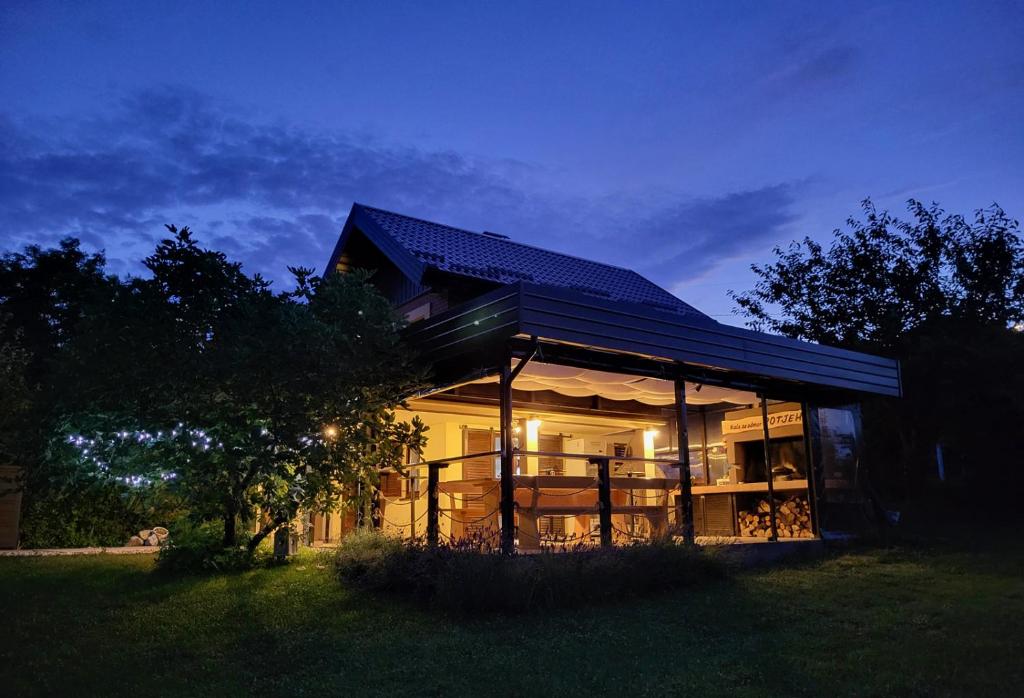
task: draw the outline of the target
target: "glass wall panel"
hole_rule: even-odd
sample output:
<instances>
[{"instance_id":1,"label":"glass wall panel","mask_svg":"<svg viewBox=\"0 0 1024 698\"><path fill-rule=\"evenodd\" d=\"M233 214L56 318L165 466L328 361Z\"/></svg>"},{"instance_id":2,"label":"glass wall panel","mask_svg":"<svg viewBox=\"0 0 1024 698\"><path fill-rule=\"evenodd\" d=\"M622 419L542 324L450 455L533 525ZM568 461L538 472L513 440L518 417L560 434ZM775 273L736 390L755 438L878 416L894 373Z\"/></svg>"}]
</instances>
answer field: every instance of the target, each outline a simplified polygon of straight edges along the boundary
<instances>
[{"instance_id":1,"label":"glass wall panel","mask_svg":"<svg viewBox=\"0 0 1024 698\"><path fill-rule=\"evenodd\" d=\"M860 473L861 418L859 405L842 406L817 409L816 470L819 498L819 520L823 530L854 532L864 530L871 523L868 503L861 488Z\"/></svg>"},{"instance_id":2,"label":"glass wall panel","mask_svg":"<svg viewBox=\"0 0 1024 698\"><path fill-rule=\"evenodd\" d=\"M729 464L725 445L722 439L722 410L717 410L707 413L706 417L707 439L707 455L709 474L709 484L716 485L720 480L728 479Z\"/></svg>"},{"instance_id":3,"label":"glass wall panel","mask_svg":"<svg viewBox=\"0 0 1024 698\"><path fill-rule=\"evenodd\" d=\"M702 409L688 410L688 435L691 478L694 484L705 484L707 480L707 470L704 455L704 444L703 440L704 428L704 414Z\"/></svg>"}]
</instances>

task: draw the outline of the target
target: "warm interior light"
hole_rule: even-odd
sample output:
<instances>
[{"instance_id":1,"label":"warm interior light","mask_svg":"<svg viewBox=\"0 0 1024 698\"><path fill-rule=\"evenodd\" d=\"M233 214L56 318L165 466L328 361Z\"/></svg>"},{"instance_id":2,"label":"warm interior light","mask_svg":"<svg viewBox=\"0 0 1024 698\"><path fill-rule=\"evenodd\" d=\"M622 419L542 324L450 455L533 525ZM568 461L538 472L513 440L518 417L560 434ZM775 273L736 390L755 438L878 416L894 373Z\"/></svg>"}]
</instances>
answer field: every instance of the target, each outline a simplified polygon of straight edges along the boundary
<instances>
[{"instance_id":1,"label":"warm interior light","mask_svg":"<svg viewBox=\"0 0 1024 698\"><path fill-rule=\"evenodd\" d=\"M539 428L541 424L541 420L535 417L531 417L526 422L526 450L530 452L535 452L539 450ZM527 456L527 474L534 475L538 474L538 469L539 461L537 456Z\"/></svg>"},{"instance_id":2,"label":"warm interior light","mask_svg":"<svg viewBox=\"0 0 1024 698\"><path fill-rule=\"evenodd\" d=\"M646 429L643 433L643 457L646 459L653 459L655 456L655 448L654 443L655 437L659 432L655 429ZM645 464L645 469L646 471L651 464Z\"/></svg>"},{"instance_id":3,"label":"warm interior light","mask_svg":"<svg viewBox=\"0 0 1024 698\"><path fill-rule=\"evenodd\" d=\"M329 438L335 438L338 433L337 428L333 426L327 426L324 430L324 434Z\"/></svg>"}]
</instances>

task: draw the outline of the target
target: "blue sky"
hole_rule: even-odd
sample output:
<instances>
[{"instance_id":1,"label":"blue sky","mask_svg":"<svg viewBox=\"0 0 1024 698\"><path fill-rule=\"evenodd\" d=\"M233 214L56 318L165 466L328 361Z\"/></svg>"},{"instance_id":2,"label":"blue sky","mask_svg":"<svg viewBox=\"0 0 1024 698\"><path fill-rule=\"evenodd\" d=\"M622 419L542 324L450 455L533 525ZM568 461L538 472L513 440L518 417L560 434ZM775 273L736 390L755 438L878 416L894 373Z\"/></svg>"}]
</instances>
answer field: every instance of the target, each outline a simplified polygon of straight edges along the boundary
<instances>
[{"instance_id":1,"label":"blue sky","mask_svg":"<svg viewBox=\"0 0 1024 698\"><path fill-rule=\"evenodd\" d=\"M1020 2L868 2L262 3L13 3L0 7L0 250L76 234L90 247L105 249L115 272L133 272L169 222L193 226L202 241L219 247L280 284L287 283L286 265L323 266L351 203L358 201L637 269L719 320L735 322L726 291L752 285L749 263L768 260L772 247L807 235L824 240L868 197L895 211L911 196L964 213L997 201L1014 217L1024 216L1024 5Z\"/></svg>"}]
</instances>

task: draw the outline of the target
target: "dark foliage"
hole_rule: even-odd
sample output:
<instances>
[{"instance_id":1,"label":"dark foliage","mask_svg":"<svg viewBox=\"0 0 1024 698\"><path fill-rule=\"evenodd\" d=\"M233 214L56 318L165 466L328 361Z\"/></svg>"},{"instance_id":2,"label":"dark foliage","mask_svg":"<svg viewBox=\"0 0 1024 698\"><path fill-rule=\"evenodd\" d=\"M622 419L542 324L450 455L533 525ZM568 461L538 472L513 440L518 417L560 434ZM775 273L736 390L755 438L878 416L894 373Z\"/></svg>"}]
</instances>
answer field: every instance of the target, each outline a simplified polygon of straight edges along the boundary
<instances>
[{"instance_id":1,"label":"dark foliage","mask_svg":"<svg viewBox=\"0 0 1024 698\"><path fill-rule=\"evenodd\" d=\"M157 526L167 526L181 515L176 501L146 488L133 488L117 482L95 479L87 482L77 479L79 486L53 487L31 498L23 508L20 535L21 546L25 548L48 548L122 546L140 530Z\"/></svg>"},{"instance_id":2,"label":"dark foliage","mask_svg":"<svg viewBox=\"0 0 1024 698\"><path fill-rule=\"evenodd\" d=\"M666 541L611 548L580 548L569 552L511 556L482 551L474 545L429 547L421 544L407 544L368 529L351 534L342 541L335 558L336 575L344 582L362 590L407 596L446 611L458 613L495 612L517 613L614 602L699 584L724 577L724 564L707 552Z\"/></svg>"},{"instance_id":3,"label":"dark foliage","mask_svg":"<svg viewBox=\"0 0 1024 698\"><path fill-rule=\"evenodd\" d=\"M169 235L145 261L151 277L122 279L104 275L104 257L84 254L75 240L66 240L55 251L34 247L0 258L0 388L4 388L0 426L0 463L20 464L28 531L41 531L67 520L76 530L105 531L96 540L119 537L117 519L129 535L138 518L127 505L109 507L111 519L81 520L104 509L92 502L176 500L197 520L221 520L224 549L236 548L243 528L260 523L248 542L249 551L302 510L313 511L332 506L343 488L358 482L374 482L379 467L402 467L406 449L422 446L424 429L418 419L407 425L394 419L393 408L423 380L399 335L402 323L362 271L319 278L306 269L293 269L297 289L275 294L260 276L249 276L223 253L200 246L189 230L168 226ZM165 523L154 509L144 524Z\"/></svg>"},{"instance_id":4,"label":"dark foliage","mask_svg":"<svg viewBox=\"0 0 1024 698\"><path fill-rule=\"evenodd\" d=\"M108 308L120 282L104 274L105 262L103 255L83 253L77 240L65 239L53 250L30 245L22 252L0 256L0 463L19 465L22 471L17 481L0 483L0 489L21 489L22 497L21 545L36 547L55 547L122 544L142 526L155 525L164 513L147 509L144 499L121 485L83 471L67 458L69 452L54 442L54 435L61 433L67 405L77 398L62 381L62 352L82 330L94 308Z\"/></svg>"},{"instance_id":5,"label":"dark foliage","mask_svg":"<svg viewBox=\"0 0 1024 698\"><path fill-rule=\"evenodd\" d=\"M876 483L893 497L918 494L936 468L936 445L942 448L948 477L962 483L1009 491L1024 482L1024 472L1009 455L1018 451L1016 431L1006 426L1024 422L1024 373L1019 366L1024 344L1024 244L1019 235L1019 225L996 205L977 211L971 220L910 200L908 221L876 210L870 201L863 202L864 220L849 219L847 230L836 230L828 248L810 238L775 251L776 262L751 267L760 279L753 290L732 296L752 327L828 344L894 356L901 361L905 397L901 400L870 399L863 406L869 458Z\"/></svg>"},{"instance_id":6,"label":"dark foliage","mask_svg":"<svg viewBox=\"0 0 1024 698\"><path fill-rule=\"evenodd\" d=\"M248 569L261 562L260 556L253 554L247 546L251 537L248 533L241 534L235 545L228 547L223 546L224 531L222 522L208 522L196 524L185 517L171 526L169 538L157 555L156 568L161 572L171 574L183 574L237 571Z\"/></svg>"}]
</instances>

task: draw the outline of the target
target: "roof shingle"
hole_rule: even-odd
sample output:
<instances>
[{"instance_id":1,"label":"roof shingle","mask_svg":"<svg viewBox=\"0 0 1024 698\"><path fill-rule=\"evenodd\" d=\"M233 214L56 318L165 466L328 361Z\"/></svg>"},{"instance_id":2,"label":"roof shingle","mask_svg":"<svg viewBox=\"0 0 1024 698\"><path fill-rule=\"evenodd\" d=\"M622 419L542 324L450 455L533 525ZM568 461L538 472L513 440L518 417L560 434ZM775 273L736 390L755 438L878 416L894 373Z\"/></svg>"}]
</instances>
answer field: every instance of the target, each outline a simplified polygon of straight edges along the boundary
<instances>
[{"instance_id":1,"label":"roof shingle","mask_svg":"<svg viewBox=\"0 0 1024 698\"><path fill-rule=\"evenodd\" d=\"M424 265L445 272L504 284L522 281L576 290L593 296L643 304L696 318L711 320L707 316L632 270L567 255L496 237L410 217L384 210L356 204L354 210L358 208L385 233Z\"/></svg>"}]
</instances>

